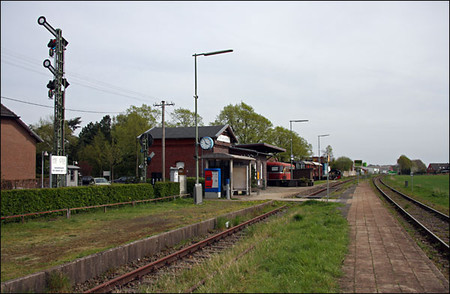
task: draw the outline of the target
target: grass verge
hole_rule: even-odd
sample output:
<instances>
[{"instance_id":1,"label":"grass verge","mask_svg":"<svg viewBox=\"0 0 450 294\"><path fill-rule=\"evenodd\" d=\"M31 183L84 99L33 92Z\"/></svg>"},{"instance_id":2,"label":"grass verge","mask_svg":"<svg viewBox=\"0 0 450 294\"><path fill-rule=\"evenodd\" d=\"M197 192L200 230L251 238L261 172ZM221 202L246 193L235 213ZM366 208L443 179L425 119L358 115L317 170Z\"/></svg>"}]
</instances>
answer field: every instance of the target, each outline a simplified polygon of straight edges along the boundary
<instances>
[{"instance_id":1,"label":"grass verge","mask_svg":"<svg viewBox=\"0 0 450 294\"><path fill-rule=\"evenodd\" d=\"M448 215L449 215L449 184L450 176L448 175L415 175L411 181L411 176L401 175L387 176L383 178L384 182L389 185L405 194L414 198ZM408 181L408 187L405 187L405 181Z\"/></svg>"},{"instance_id":2,"label":"grass verge","mask_svg":"<svg viewBox=\"0 0 450 294\"><path fill-rule=\"evenodd\" d=\"M292 204L286 213L266 223L255 225L248 229L248 236L237 244L223 253L215 256L208 261L176 275L166 275L159 279L158 283L150 287L142 287L139 292L183 292L195 285L200 281L207 278L205 284L195 292L212 293L246 292L255 293L278 293L282 292L295 293L308 293L317 292L322 293L339 292L339 279L342 275L341 266L347 252L348 238L348 225L337 208L342 204L313 201L308 201L301 204ZM236 257L249 248L253 248L248 253L235 261ZM217 272L214 277L208 278L209 274Z\"/></svg>"},{"instance_id":3,"label":"grass verge","mask_svg":"<svg viewBox=\"0 0 450 294\"><path fill-rule=\"evenodd\" d=\"M72 214L71 218L57 217L30 220L24 223L1 223L1 282L33 273L98 252L167 231L198 222L247 207L259 204L266 201L256 201L252 202L242 201L206 201L201 205L195 205L191 199L179 199L172 201L144 204L133 207L127 206L108 209L105 214L102 209L81 213Z\"/></svg>"}]
</instances>

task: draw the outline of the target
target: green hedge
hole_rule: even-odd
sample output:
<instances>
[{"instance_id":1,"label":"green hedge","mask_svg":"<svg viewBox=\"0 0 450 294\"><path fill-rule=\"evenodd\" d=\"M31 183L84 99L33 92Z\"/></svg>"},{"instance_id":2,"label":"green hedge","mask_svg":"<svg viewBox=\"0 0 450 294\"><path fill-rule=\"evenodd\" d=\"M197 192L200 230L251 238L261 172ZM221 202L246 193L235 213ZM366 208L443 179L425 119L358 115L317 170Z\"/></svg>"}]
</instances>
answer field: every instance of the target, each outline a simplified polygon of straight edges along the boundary
<instances>
[{"instance_id":1,"label":"green hedge","mask_svg":"<svg viewBox=\"0 0 450 294\"><path fill-rule=\"evenodd\" d=\"M191 197L193 197L194 189L196 181L196 178L194 177L187 177L187 192L190 193ZM204 183L204 178L199 178L199 183L202 184L202 190L204 193L205 188Z\"/></svg>"},{"instance_id":2,"label":"green hedge","mask_svg":"<svg viewBox=\"0 0 450 294\"><path fill-rule=\"evenodd\" d=\"M155 193L156 197L164 197L168 196L179 195L180 193L180 183L176 182L156 182L154 186Z\"/></svg>"},{"instance_id":3,"label":"green hedge","mask_svg":"<svg viewBox=\"0 0 450 294\"><path fill-rule=\"evenodd\" d=\"M5 216L61 209L116 203L137 200L150 199L160 197L161 193L172 193L172 195L179 195L179 188L175 193L174 183L167 182L154 189L151 184L118 184L107 186L93 186L71 187L44 189L30 189L1 191L1 215Z\"/></svg>"}]
</instances>

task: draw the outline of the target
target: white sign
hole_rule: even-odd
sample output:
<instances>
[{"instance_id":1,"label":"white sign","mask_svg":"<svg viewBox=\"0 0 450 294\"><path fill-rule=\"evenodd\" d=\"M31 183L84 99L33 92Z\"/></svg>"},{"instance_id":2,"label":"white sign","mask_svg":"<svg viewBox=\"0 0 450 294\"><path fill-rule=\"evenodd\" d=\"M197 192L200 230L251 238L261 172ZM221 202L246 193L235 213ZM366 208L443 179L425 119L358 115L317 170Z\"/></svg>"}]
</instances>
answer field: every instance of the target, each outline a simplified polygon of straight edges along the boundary
<instances>
[{"instance_id":1,"label":"white sign","mask_svg":"<svg viewBox=\"0 0 450 294\"><path fill-rule=\"evenodd\" d=\"M217 141L226 142L224 143L229 143L231 142L230 137L229 137L225 135L219 135L219 138L218 136Z\"/></svg>"},{"instance_id":2,"label":"white sign","mask_svg":"<svg viewBox=\"0 0 450 294\"><path fill-rule=\"evenodd\" d=\"M50 158L50 168L51 174L67 174L67 157L65 156L55 156L51 155Z\"/></svg>"},{"instance_id":3,"label":"white sign","mask_svg":"<svg viewBox=\"0 0 450 294\"><path fill-rule=\"evenodd\" d=\"M103 171L103 176L106 177L110 177L110 171Z\"/></svg>"}]
</instances>

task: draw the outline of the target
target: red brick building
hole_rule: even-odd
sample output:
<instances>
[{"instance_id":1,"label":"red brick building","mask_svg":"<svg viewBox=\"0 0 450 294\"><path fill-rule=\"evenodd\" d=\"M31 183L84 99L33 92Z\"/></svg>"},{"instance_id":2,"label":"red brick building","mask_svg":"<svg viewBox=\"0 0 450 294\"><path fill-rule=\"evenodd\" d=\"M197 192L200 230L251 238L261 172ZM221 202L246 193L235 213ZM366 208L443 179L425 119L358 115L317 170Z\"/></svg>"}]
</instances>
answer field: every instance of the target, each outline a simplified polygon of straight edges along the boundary
<instances>
[{"instance_id":1,"label":"red brick building","mask_svg":"<svg viewBox=\"0 0 450 294\"><path fill-rule=\"evenodd\" d=\"M2 104L1 105L1 178L2 182L7 181L15 182L14 187L22 186L25 187L30 187L36 180L36 176L35 172L36 168L36 144L43 141L39 136L35 133L14 113Z\"/></svg>"},{"instance_id":2,"label":"red brick building","mask_svg":"<svg viewBox=\"0 0 450 294\"><path fill-rule=\"evenodd\" d=\"M243 191L249 195L251 191L251 186L264 187L267 185L266 176L266 160L271 157L273 153L286 151L285 149L263 143L255 144L237 145L237 140L230 125L220 125L218 126L208 126L198 127L199 139L203 137L210 137L213 141L213 146L211 150L204 150L199 146L198 152L199 156L199 177L204 177L204 168L220 168L222 172L222 178L221 183L225 186L227 179L230 180L231 191L236 192ZM165 128L165 178L170 179L170 167L180 169L188 177L196 177L195 146L195 127L180 127L178 128ZM148 154L155 153L147 167L147 178L160 180L162 177L162 128L153 128L143 133L152 135L153 143L148 149Z\"/></svg>"},{"instance_id":3,"label":"red brick building","mask_svg":"<svg viewBox=\"0 0 450 294\"><path fill-rule=\"evenodd\" d=\"M427 169L427 173L430 174L434 174L449 173L450 168L450 164L448 163L430 163Z\"/></svg>"}]
</instances>

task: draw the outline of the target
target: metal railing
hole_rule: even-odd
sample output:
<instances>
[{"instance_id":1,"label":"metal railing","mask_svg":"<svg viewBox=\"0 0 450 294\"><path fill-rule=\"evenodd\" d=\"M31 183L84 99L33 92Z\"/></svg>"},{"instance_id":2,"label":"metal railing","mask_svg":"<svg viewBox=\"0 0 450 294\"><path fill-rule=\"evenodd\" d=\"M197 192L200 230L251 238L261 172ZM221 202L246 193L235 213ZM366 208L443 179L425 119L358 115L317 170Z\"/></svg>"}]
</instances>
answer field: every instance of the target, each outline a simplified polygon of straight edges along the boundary
<instances>
[{"instance_id":1,"label":"metal railing","mask_svg":"<svg viewBox=\"0 0 450 294\"><path fill-rule=\"evenodd\" d=\"M169 196L157 198L140 200L108 204L97 205L81 207L70 208L66 208L54 210L40 212L36 212L16 215L8 216L2 216L1 219L2 220L14 218L22 218L22 222L24 222L24 217L29 216L47 214L59 212L66 212L66 217L70 219L71 211L80 210L86 209L99 208L103 207L105 213L108 207L131 204L134 206L138 203L149 202L153 202L161 200L170 199L176 199L177 197L181 198L186 197L191 195L189 194L181 194L179 195Z\"/></svg>"}]
</instances>

